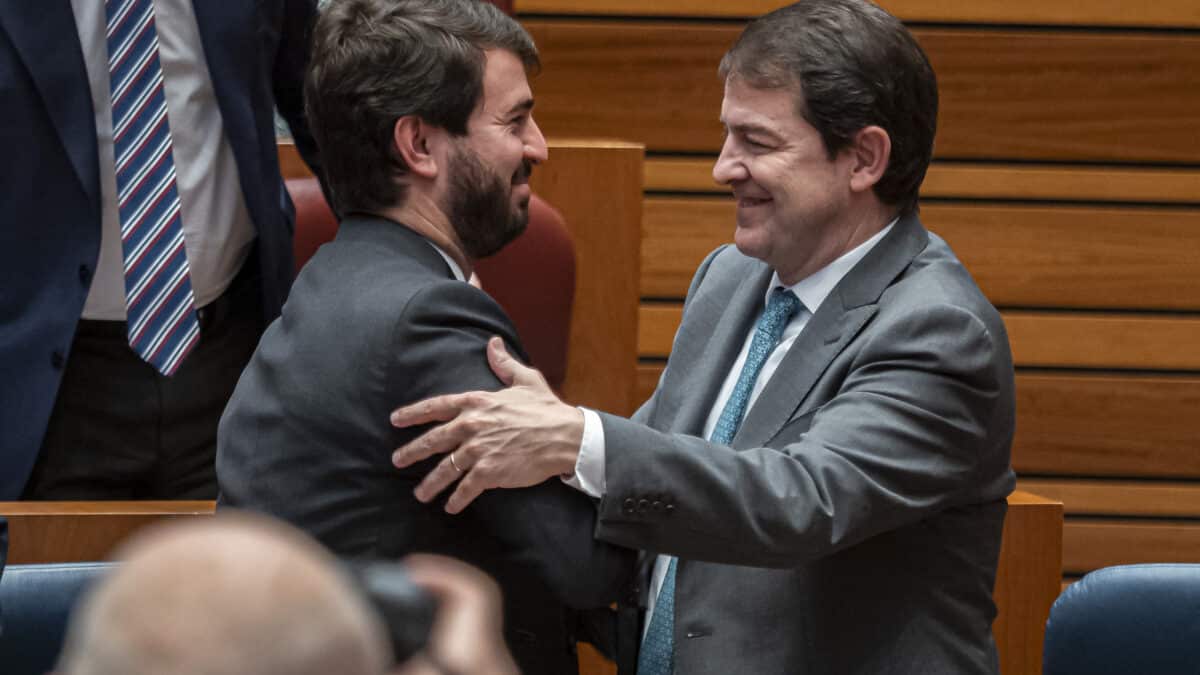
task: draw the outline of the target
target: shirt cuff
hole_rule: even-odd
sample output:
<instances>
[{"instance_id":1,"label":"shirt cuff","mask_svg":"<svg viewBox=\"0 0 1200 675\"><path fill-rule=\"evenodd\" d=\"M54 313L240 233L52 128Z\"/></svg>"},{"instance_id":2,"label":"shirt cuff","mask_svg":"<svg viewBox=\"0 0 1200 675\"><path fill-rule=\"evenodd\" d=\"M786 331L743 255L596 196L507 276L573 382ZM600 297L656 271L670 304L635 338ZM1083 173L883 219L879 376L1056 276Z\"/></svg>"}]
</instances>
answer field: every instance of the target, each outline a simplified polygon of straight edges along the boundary
<instances>
[{"instance_id":1,"label":"shirt cuff","mask_svg":"<svg viewBox=\"0 0 1200 675\"><path fill-rule=\"evenodd\" d=\"M578 407L584 417L584 428L574 475L562 479L564 483L594 498L602 498L606 488L605 465L605 442L603 426L598 414L594 411L583 407Z\"/></svg>"}]
</instances>

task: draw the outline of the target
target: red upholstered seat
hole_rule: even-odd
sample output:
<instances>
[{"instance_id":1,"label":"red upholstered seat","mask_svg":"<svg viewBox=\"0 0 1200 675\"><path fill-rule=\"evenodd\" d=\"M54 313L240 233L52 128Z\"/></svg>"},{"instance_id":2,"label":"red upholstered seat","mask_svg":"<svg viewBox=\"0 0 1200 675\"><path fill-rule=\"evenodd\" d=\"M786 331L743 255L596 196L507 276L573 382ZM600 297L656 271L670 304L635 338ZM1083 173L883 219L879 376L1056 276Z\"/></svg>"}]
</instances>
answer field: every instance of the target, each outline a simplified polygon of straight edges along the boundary
<instances>
[{"instance_id":1,"label":"red upholstered seat","mask_svg":"<svg viewBox=\"0 0 1200 675\"><path fill-rule=\"evenodd\" d=\"M485 290L495 298L511 317L533 364L543 372L551 386L560 391L566 375L567 354L575 280L575 258L573 244L561 214L535 194L529 204L529 225L524 233L495 256L478 262L476 271ZM295 268L297 273L322 244L333 239L337 230L337 220L326 202L316 178L288 178L286 185L296 207L294 246Z\"/></svg>"}]
</instances>

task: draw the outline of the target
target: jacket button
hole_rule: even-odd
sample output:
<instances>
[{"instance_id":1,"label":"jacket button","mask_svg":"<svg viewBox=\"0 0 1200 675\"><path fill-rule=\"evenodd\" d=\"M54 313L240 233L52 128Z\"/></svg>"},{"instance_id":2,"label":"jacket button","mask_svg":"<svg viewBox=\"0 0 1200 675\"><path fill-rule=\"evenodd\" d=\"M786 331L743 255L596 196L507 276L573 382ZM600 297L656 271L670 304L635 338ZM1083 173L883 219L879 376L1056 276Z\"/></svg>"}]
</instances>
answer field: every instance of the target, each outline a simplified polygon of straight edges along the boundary
<instances>
[{"instance_id":1,"label":"jacket button","mask_svg":"<svg viewBox=\"0 0 1200 675\"><path fill-rule=\"evenodd\" d=\"M661 512L663 509L663 503L657 500L651 503L651 508L656 512Z\"/></svg>"},{"instance_id":2,"label":"jacket button","mask_svg":"<svg viewBox=\"0 0 1200 675\"><path fill-rule=\"evenodd\" d=\"M65 363L65 358L63 352L56 350L52 352L50 360L52 367L56 369L62 369Z\"/></svg>"},{"instance_id":3,"label":"jacket button","mask_svg":"<svg viewBox=\"0 0 1200 675\"><path fill-rule=\"evenodd\" d=\"M636 508L636 501L632 498L626 498L622 503L623 511L628 514L630 514L634 512Z\"/></svg>"},{"instance_id":4,"label":"jacket button","mask_svg":"<svg viewBox=\"0 0 1200 675\"><path fill-rule=\"evenodd\" d=\"M649 508L650 502L645 499L640 499L637 504L637 510L639 513L643 513Z\"/></svg>"},{"instance_id":5,"label":"jacket button","mask_svg":"<svg viewBox=\"0 0 1200 675\"><path fill-rule=\"evenodd\" d=\"M671 515L675 510L674 504L669 503L664 506L666 515Z\"/></svg>"},{"instance_id":6,"label":"jacket button","mask_svg":"<svg viewBox=\"0 0 1200 675\"><path fill-rule=\"evenodd\" d=\"M85 264L81 264L78 271L80 280L82 284L86 286L90 282L91 276L91 270L89 266Z\"/></svg>"}]
</instances>

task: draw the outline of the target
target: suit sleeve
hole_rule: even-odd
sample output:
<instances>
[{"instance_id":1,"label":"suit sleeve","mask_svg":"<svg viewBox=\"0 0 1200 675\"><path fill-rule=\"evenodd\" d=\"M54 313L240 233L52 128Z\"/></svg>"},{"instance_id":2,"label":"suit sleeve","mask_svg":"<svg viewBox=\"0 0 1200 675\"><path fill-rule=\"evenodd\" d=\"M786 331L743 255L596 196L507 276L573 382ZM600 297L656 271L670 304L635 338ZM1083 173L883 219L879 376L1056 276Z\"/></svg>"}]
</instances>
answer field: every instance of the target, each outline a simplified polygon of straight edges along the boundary
<instances>
[{"instance_id":1,"label":"suit sleeve","mask_svg":"<svg viewBox=\"0 0 1200 675\"><path fill-rule=\"evenodd\" d=\"M277 109L288 125L296 148L305 162L324 186L324 176L320 162L315 141L309 129L304 108L303 95L304 79L308 64L312 31L317 12L315 0L285 0L281 18L280 37L272 74L272 87Z\"/></svg>"},{"instance_id":2,"label":"suit sleeve","mask_svg":"<svg viewBox=\"0 0 1200 675\"><path fill-rule=\"evenodd\" d=\"M835 552L883 532L917 522L944 509L1003 498L1012 488L1007 464L1007 441L996 430L1011 429L1011 367L1006 376L996 339L978 318L961 307L942 305L908 313L861 337L867 342L852 363L837 394L810 416L789 422L765 447L736 450L689 436L664 433L615 416L602 415L607 446L607 493L601 503L598 536L615 543L711 562L769 567L788 567ZM648 495L665 495L675 506L669 510L629 508Z\"/></svg>"},{"instance_id":3,"label":"suit sleeve","mask_svg":"<svg viewBox=\"0 0 1200 675\"><path fill-rule=\"evenodd\" d=\"M596 505L591 499L554 478L536 486L514 490L485 491L460 517L479 518L519 564L530 567L567 606L578 608L603 607L615 600L633 573L635 552L595 539ZM486 294L465 284L450 282L434 285L416 295L403 312L395 330L397 359L390 380L396 383L396 406L438 394L476 390L496 390L503 387L486 362L486 341L495 334L503 338L511 353L524 361L528 360L506 315ZM423 463L411 468L423 475L433 464ZM414 436L414 432L401 430L398 444Z\"/></svg>"}]
</instances>

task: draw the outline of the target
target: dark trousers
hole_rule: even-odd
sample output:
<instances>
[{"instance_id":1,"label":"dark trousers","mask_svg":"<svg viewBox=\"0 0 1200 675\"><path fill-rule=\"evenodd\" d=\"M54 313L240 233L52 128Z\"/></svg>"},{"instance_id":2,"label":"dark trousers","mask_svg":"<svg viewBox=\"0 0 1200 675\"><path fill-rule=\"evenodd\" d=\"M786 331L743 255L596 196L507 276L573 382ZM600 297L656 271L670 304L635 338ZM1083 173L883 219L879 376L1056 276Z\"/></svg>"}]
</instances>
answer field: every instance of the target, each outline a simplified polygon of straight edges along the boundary
<instances>
[{"instance_id":1,"label":"dark trousers","mask_svg":"<svg viewBox=\"0 0 1200 675\"><path fill-rule=\"evenodd\" d=\"M127 342L125 322L80 320L40 453L24 493L23 499L65 500L214 499L217 494L215 467L216 432L219 419L242 371L256 347L262 328L260 286L255 258L253 254L223 296L197 311L202 337L172 377L164 377L134 353Z\"/></svg>"}]
</instances>

